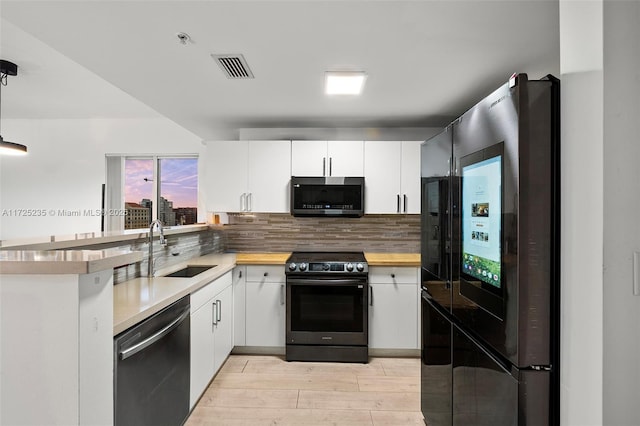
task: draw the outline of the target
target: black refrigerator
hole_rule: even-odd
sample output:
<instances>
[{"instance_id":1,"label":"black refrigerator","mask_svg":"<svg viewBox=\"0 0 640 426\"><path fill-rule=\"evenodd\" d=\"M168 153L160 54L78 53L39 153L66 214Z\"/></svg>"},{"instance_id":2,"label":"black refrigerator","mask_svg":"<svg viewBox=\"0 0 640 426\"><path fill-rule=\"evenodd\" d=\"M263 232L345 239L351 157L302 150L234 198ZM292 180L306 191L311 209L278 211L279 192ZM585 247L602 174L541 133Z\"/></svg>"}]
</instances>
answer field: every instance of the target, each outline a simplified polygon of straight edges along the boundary
<instances>
[{"instance_id":1,"label":"black refrigerator","mask_svg":"<svg viewBox=\"0 0 640 426\"><path fill-rule=\"evenodd\" d=\"M508 81L457 119L442 132L424 143L421 152L422 207L421 216L422 310L421 408L428 426L455 425L559 425L559 295L560 212L559 185L560 98L559 81L551 75L539 80L529 80L526 74L514 74Z\"/></svg>"}]
</instances>

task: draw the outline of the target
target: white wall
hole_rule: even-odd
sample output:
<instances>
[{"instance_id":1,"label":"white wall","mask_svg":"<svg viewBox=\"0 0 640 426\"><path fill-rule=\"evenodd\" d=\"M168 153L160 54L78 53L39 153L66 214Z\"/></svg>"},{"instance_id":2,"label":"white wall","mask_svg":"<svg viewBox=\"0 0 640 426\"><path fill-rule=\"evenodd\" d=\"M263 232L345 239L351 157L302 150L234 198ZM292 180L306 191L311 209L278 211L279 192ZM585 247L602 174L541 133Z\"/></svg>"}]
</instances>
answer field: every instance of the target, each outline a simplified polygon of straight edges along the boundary
<instances>
[{"instance_id":1,"label":"white wall","mask_svg":"<svg viewBox=\"0 0 640 426\"><path fill-rule=\"evenodd\" d=\"M633 251L640 251L640 140L640 3L636 1L602 0L560 0L560 12L563 146L562 153L563 178L562 268L562 358L561 371L562 393L562 425L636 425L640 418L640 362L640 296L632 295Z\"/></svg>"},{"instance_id":2,"label":"white wall","mask_svg":"<svg viewBox=\"0 0 640 426\"><path fill-rule=\"evenodd\" d=\"M205 150L199 138L166 118L145 119L45 119L41 120L13 119L2 120L3 133L11 136L11 140L27 145L29 154L23 157L0 156L0 239L10 239L100 231L100 216L65 217L58 214L58 210L80 210L101 209L101 186L105 181L105 153L120 154L199 154ZM45 210L46 216L16 216L15 209L28 209ZM198 206L204 220L204 199L200 199Z\"/></svg>"},{"instance_id":3,"label":"white wall","mask_svg":"<svg viewBox=\"0 0 640 426\"><path fill-rule=\"evenodd\" d=\"M603 58L602 0L560 0L561 124L562 128L561 167L561 210L561 366L561 425L603 425L602 393L603 371L603 304L602 300L603 224Z\"/></svg>"},{"instance_id":4,"label":"white wall","mask_svg":"<svg viewBox=\"0 0 640 426\"><path fill-rule=\"evenodd\" d=\"M604 250L604 352L603 425L631 425L640 423L640 296L632 296L632 253L640 250L640 1L604 1Z\"/></svg>"}]
</instances>

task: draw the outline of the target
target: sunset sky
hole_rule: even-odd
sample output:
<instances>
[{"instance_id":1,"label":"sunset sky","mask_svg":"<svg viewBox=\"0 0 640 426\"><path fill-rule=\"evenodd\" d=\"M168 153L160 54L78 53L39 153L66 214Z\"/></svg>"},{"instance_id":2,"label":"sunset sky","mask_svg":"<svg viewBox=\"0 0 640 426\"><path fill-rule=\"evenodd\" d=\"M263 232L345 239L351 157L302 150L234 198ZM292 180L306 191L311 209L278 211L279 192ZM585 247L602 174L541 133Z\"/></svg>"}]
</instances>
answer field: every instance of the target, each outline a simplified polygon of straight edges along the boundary
<instances>
[{"instance_id":1,"label":"sunset sky","mask_svg":"<svg viewBox=\"0 0 640 426\"><path fill-rule=\"evenodd\" d=\"M159 170L161 183L160 196L174 203L173 207L197 207L197 158L172 158L170 159L160 159ZM153 188L153 159L125 159L125 202L139 203L144 198L151 199ZM144 181L145 177L150 181Z\"/></svg>"}]
</instances>

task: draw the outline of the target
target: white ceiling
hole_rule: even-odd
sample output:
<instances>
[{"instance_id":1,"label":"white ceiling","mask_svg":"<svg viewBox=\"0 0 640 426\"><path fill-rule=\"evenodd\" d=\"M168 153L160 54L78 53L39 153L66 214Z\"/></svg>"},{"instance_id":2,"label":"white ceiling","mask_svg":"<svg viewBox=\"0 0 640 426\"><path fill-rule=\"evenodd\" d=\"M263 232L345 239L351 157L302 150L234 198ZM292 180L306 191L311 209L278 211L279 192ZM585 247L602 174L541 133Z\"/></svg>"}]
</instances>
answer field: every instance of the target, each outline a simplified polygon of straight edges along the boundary
<instances>
[{"instance_id":1,"label":"white ceiling","mask_svg":"<svg viewBox=\"0 0 640 426\"><path fill-rule=\"evenodd\" d=\"M263 1L168 0L110 1L2 0L0 12L2 19L1 57L19 64L19 72L2 91L3 117L26 118L153 117L162 114L206 140L241 128L288 127L418 127L443 126L508 79L513 72L527 72L532 79L559 71L558 0L335 1ZM327 97L323 92L324 72L328 70L365 70L369 75L362 97ZM252 80L229 80L211 57L212 53L243 53L256 78ZM185 45L178 43L177 32L188 32L193 42Z\"/></svg>"}]
</instances>

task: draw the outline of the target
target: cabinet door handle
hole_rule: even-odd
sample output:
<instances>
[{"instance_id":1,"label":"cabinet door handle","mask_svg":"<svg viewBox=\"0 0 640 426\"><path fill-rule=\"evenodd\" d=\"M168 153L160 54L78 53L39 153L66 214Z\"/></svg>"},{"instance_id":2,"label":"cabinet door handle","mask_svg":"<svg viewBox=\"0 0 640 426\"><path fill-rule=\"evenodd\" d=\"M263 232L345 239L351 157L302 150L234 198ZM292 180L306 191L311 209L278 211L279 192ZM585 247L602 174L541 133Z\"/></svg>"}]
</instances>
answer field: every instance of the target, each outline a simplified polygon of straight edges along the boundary
<instances>
[{"instance_id":1,"label":"cabinet door handle","mask_svg":"<svg viewBox=\"0 0 640 426\"><path fill-rule=\"evenodd\" d=\"M218 319L217 314L217 303L215 300L212 304L212 325L216 327Z\"/></svg>"},{"instance_id":2,"label":"cabinet door handle","mask_svg":"<svg viewBox=\"0 0 640 426\"><path fill-rule=\"evenodd\" d=\"M263 276L266 277L268 276L268 272L264 272Z\"/></svg>"},{"instance_id":3,"label":"cabinet door handle","mask_svg":"<svg viewBox=\"0 0 640 426\"><path fill-rule=\"evenodd\" d=\"M404 209L404 213L407 213L407 195L405 194L403 194Z\"/></svg>"},{"instance_id":4,"label":"cabinet door handle","mask_svg":"<svg viewBox=\"0 0 640 426\"><path fill-rule=\"evenodd\" d=\"M397 213L400 213L401 209L401 205L400 194L397 194Z\"/></svg>"},{"instance_id":5,"label":"cabinet door handle","mask_svg":"<svg viewBox=\"0 0 640 426\"><path fill-rule=\"evenodd\" d=\"M373 306L373 289L371 285L369 285L369 306Z\"/></svg>"},{"instance_id":6,"label":"cabinet door handle","mask_svg":"<svg viewBox=\"0 0 640 426\"><path fill-rule=\"evenodd\" d=\"M252 193L248 193L247 196L247 210L245 210L249 212L252 211Z\"/></svg>"},{"instance_id":7,"label":"cabinet door handle","mask_svg":"<svg viewBox=\"0 0 640 426\"><path fill-rule=\"evenodd\" d=\"M242 277L242 269L241 271L240 269L238 278L241 279Z\"/></svg>"},{"instance_id":8,"label":"cabinet door handle","mask_svg":"<svg viewBox=\"0 0 640 426\"><path fill-rule=\"evenodd\" d=\"M323 176L326 176L326 157L323 157Z\"/></svg>"},{"instance_id":9,"label":"cabinet door handle","mask_svg":"<svg viewBox=\"0 0 640 426\"><path fill-rule=\"evenodd\" d=\"M222 306L221 300L216 300L217 312L217 322L220 322L222 318L221 317L221 304Z\"/></svg>"},{"instance_id":10,"label":"cabinet door handle","mask_svg":"<svg viewBox=\"0 0 640 426\"><path fill-rule=\"evenodd\" d=\"M280 288L280 304L283 305L285 304L285 298L284 289L284 285L281 285Z\"/></svg>"},{"instance_id":11,"label":"cabinet door handle","mask_svg":"<svg viewBox=\"0 0 640 426\"><path fill-rule=\"evenodd\" d=\"M395 275L393 272L391 275L391 278L395 279Z\"/></svg>"},{"instance_id":12,"label":"cabinet door handle","mask_svg":"<svg viewBox=\"0 0 640 426\"><path fill-rule=\"evenodd\" d=\"M329 160L329 176L332 176L332 157L330 157Z\"/></svg>"},{"instance_id":13,"label":"cabinet door handle","mask_svg":"<svg viewBox=\"0 0 640 426\"><path fill-rule=\"evenodd\" d=\"M241 211L246 211L246 193L242 193L240 199L240 207Z\"/></svg>"}]
</instances>

